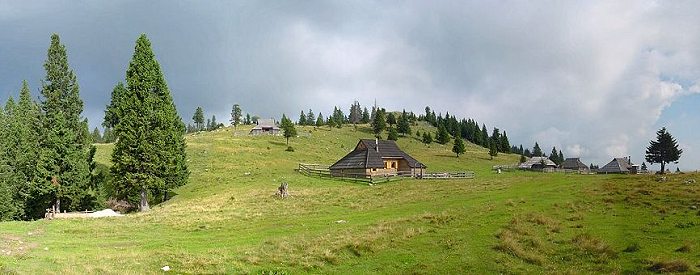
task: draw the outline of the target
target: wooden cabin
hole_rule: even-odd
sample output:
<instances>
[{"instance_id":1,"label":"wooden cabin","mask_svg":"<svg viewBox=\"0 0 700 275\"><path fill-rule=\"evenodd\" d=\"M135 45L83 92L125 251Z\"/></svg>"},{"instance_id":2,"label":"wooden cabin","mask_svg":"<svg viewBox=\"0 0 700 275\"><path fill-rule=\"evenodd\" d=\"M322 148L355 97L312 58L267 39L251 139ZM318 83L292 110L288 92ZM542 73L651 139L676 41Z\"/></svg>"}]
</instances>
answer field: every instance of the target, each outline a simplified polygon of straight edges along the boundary
<instances>
[{"instance_id":1,"label":"wooden cabin","mask_svg":"<svg viewBox=\"0 0 700 275\"><path fill-rule=\"evenodd\" d=\"M274 120L275 119L259 119L257 125L253 128L251 129L250 134L251 135L279 135L280 133L280 129L276 124Z\"/></svg>"},{"instance_id":2,"label":"wooden cabin","mask_svg":"<svg viewBox=\"0 0 700 275\"><path fill-rule=\"evenodd\" d=\"M555 163L546 157L532 157L518 166L519 169L534 170L541 170L547 168L556 168L557 166Z\"/></svg>"},{"instance_id":3,"label":"wooden cabin","mask_svg":"<svg viewBox=\"0 0 700 275\"><path fill-rule=\"evenodd\" d=\"M337 177L365 177L403 174L415 177L422 176L427 167L400 149L394 141L388 140L381 140L361 139L356 146L355 149L334 164L329 168L332 176Z\"/></svg>"},{"instance_id":4,"label":"wooden cabin","mask_svg":"<svg viewBox=\"0 0 700 275\"><path fill-rule=\"evenodd\" d=\"M607 164L598 170L597 173L602 174L637 174L639 170L639 166L632 163L630 157L622 158L615 158Z\"/></svg>"},{"instance_id":5,"label":"wooden cabin","mask_svg":"<svg viewBox=\"0 0 700 275\"><path fill-rule=\"evenodd\" d=\"M567 158L560 166L560 168L570 170L578 171L582 173L586 173L590 172L590 167L580 161L580 158Z\"/></svg>"}]
</instances>

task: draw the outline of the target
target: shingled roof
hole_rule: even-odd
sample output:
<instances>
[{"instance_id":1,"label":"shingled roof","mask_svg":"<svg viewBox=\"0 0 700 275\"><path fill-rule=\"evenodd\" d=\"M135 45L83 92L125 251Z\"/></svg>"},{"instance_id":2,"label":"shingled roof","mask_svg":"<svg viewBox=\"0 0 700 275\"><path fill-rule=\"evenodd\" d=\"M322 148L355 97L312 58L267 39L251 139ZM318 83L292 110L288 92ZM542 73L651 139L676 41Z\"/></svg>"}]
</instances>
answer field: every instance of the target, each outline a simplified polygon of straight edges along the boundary
<instances>
[{"instance_id":1,"label":"shingled roof","mask_svg":"<svg viewBox=\"0 0 700 275\"><path fill-rule=\"evenodd\" d=\"M361 139L358 143L354 150L331 166L330 169L353 169L384 168L384 163L382 158L402 158L406 160L410 168L426 168L426 166L401 150L399 148L395 142L390 140L383 140ZM377 144L379 148L377 151Z\"/></svg>"},{"instance_id":2,"label":"shingled roof","mask_svg":"<svg viewBox=\"0 0 700 275\"><path fill-rule=\"evenodd\" d=\"M589 169L589 167L585 164L580 161L580 158L568 158L561 164L561 168L566 169L571 169L575 170L584 169Z\"/></svg>"},{"instance_id":3,"label":"shingled roof","mask_svg":"<svg viewBox=\"0 0 700 275\"><path fill-rule=\"evenodd\" d=\"M546 157L533 157L520 164L519 167L521 169L531 169L533 165L540 165L552 167L556 167L556 164L552 161Z\"/></svg>"},{"instance_id":4,"label":"shingled roof","mask_svg":"<svg viewBox=\"0 0 700 275\"><path fill-rule=\"evenodd\" d=\"M613 160L598 170L598 173L627 173L631 171L629 169L634 165L627 159L629 158L614 158Z\"/></svg>"}]
</instances>

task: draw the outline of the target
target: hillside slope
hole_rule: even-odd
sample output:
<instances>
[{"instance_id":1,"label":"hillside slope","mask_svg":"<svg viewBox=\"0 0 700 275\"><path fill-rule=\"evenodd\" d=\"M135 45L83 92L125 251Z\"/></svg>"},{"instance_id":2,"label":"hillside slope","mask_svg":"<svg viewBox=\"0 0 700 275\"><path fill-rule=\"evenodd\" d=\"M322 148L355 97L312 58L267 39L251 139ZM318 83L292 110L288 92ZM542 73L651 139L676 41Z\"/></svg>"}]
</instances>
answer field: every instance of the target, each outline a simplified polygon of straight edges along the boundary
<instances>
[{"instance_id":1,"label":"hillside slope","mask_svg":"<svg viewBox=\"0 0 700 275\"><path fill-rule=\"evenodd\" d=\"M287 152L283 137L232 135L232 128L188 136L188 160L192 174L189 184L178 189L174 198L146 213L117 218L1 223L0 271L24 273L157 273L165 265L179 273L259 273L269 271L283 273L441 273L626 272L652 270L655 264L698 271L700 248L700 211L700 186L682 182L697 175L672 176L666 183L656 183L653 176L590 176L517 172L498 174L489 171L493 165L517 162L519 156L502 154L491 161L485 149L469 144L465 155L457 159L451 152L451 145L425 145L413 137L400 138L399 146L435 171L476 171L476 180L406 180L370 186L364 184L301 176L293 170L299 162L331 164L354 147L358 139L372 137L368 126L347 126L341 129L299 127L300 137L289 139L294 152ZM273 195L282 180L289 183L291 198L280 200ZM107 166L111 145L100 145L97 159ZM239 126L239 133L246 133L249 128Z\"/></svg>"}]
</instances>

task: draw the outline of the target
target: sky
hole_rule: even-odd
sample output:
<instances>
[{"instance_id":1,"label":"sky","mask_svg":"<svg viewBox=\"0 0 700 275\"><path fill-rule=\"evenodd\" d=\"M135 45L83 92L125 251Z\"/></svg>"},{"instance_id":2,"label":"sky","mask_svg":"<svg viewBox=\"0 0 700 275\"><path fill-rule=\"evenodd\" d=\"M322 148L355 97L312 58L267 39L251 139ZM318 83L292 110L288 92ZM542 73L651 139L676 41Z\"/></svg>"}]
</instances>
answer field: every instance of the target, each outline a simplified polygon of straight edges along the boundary
<instances>
[{"instance_id":1,"label":"sky","mask_svg":"<svg viewBox=\"0 0 700 275\"><path fill-rule=\"evenodd\" d=\"M583 162L603 165L615 157L630 156L636 164L642 163L646 146L659 128L666 127L675 136L684 152L678 166L684 170L700 169L700 132L694 129L700 122L700 29L699 1L278 1L0 1L0 102L17 95L23 79L28 81L35 97L45 74L43 67L52 32L59 34L68 51L69 64L76 73L90 126L99 127L113 87L124 78L138 35L147 33L184 123L189 123L196 106L202 106L207 116L216 115L217 121L228 122L232 104L237 103L250 115L279 118L283 112L295 119L302 110L329 115L336 105L347 111L355 99L365 107L375 103L390 110L410 110L421 114L427 105L439 113L473 118L489 127L507 131L511 143L531 148L536 140L547 154L554 145L568 157L581 157Z\"/></svg>"}]
</instances>

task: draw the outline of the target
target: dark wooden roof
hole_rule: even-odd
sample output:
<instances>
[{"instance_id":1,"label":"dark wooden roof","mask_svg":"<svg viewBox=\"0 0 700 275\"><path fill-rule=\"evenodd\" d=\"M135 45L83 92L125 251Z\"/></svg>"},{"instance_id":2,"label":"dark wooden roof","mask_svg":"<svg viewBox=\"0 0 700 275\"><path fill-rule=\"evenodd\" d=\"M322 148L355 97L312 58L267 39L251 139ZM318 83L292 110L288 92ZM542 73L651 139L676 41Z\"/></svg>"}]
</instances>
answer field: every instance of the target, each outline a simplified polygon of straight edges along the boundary
<instances>
[{"instance_id":1,"label":"dark wooden roof","mask_svg":"<svg viewBox=\"0 0 700 275\"><path fill-rule=\"evenodd\" d=\"M580 158L568 158L561 164L561 168L566 169L572 169L576 170L581 169L588 169L589 167L585 164L580 161Z\"/></svg>"},{"instance_id":2,"label":"dark wooden roof","mask_svg":"<svg viewBox=\"0 0 700 275\"><path fill-rule=\"evenodd\" d=\"M384 168L383 158L402 158L408 162L409 167L414 168L423 168L427 167L406 153L399 149L395 142L390 140L383 140L361 139L356 146L354 150L331 166L330 169L353 169ZM379 149L377 151L377 144Z\"/></svg>"},{"instance_id":3,"label":"dark wooden roof","mask_svg":"<svg viewBox=\"0 0 700 275\"><path fill-rule=\"evenodd\" d=\"M599 173L627 173L632 166L631 162L626 158L614 158L613 160L598 170Z\"/></svg>"}]
</instances>

